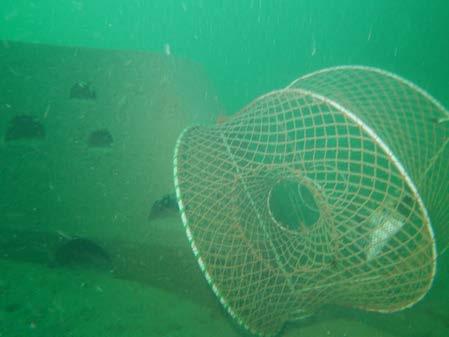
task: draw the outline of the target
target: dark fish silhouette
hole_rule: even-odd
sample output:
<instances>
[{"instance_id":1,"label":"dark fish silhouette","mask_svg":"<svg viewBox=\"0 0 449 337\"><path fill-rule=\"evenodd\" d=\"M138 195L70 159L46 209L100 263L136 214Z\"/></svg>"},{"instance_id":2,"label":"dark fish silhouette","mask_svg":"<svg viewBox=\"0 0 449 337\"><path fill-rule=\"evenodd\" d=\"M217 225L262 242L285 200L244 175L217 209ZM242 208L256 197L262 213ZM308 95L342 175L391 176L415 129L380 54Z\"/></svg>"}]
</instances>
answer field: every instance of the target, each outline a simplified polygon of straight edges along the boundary
<instances>
[{"instance_id":1,"label":"dark fish silhouette","mask_svg":"<svg viewBox=\"0 0 449 337\"><path fill-rule=\"evenodd\" d=\"M162 197L154 202L151 208L148 219L152 220L163 217L177 214L179 210L176 196L173 192L173 194L167 194Z\"/></svg>"},{"instance_id":2,"label":"dark fish silhouette","mask_svg":"<svg viewBox=\"0 0 449 337\"><path fill-rule=\"evenodd\" d=\"M106 250L91 240L83 238L75 237L69 239L59 246L54 253L54 263L56 266L73 267L87 267L99 269L112 269L112 261L110 256L106 251Z\"/></svg>"},{"instance_id":3,"label":"dark fish silhouette","mask_svg":"<svg viewBox=\"0 0 449 337\"><path fill-rule=\"evenodd\" d=\"M87 142L89 147L109 147L111 146L113 142L113 138L110 132L106 129L99 129L90 133Z\"/></svg>"},{"instance_id":4,"label":"dark fish silhouette","mask_svg":"<svg viewBox=\"0 0 449 337\"><path fill-rule=\"evenodd\" d=\"M28 115L19 115L12 118L9 122L9 124L4 138L6 142L11 141L23 139L29 139L27 140L36 139L41 139L45 137L45 130L42 124L33 117Z\"/></svg>"},{"instance_id":5,"label":"dark fish silhouette","mask_svg":"<svg viewBox=\"0 0 449 337\"><path fill-rule=\"evenodd\" d=\"M73 99L94 100L97 98L96 92L92 87L90 83L82 81L79 81L73 85L70 91L70 98Z\"/></svg>"}]
</instances>

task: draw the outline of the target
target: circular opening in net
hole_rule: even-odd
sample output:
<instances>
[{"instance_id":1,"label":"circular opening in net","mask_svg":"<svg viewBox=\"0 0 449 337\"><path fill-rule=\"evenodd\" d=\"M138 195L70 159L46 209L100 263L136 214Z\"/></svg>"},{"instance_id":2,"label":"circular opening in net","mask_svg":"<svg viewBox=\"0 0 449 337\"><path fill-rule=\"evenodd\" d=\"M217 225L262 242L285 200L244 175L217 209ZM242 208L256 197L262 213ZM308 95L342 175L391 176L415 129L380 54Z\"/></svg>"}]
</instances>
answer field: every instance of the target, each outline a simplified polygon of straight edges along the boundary
<instances>
[{"instance_id":1,"label":"circular opening in net","mask_svg":"<svg viewBox=\"0 0 449 337\"><path fill-rule=\"evenodd\" d=\"M268 204L271 215L276 222L282 227L286 229L293 230L308 229L318 221L320 213L313 194L310 188L293 180L282 180L275 184L269 193Z\"/></svg>"}]
</instances>

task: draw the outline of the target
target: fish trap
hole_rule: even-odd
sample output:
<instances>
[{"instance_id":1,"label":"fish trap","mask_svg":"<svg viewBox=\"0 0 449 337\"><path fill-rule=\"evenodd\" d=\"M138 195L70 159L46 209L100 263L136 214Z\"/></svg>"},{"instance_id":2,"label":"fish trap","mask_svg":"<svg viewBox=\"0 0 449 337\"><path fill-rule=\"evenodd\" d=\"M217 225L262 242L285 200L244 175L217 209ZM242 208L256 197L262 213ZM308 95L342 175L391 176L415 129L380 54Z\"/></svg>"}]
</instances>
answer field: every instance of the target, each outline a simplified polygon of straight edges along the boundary
<instances>
[{"instance_id":1,"label":"fish trap","mask_svg":"<svg viewBox=\"0 0 449 337\"><path fill-rule=\"evenodd\" d=\"M419 301L430 289L436 272L437 247L447 247L447 235L449 195L449 113L435 99L415 85L395 75L378 69L356 66L345 66L321 70L299 78L284 89L271 92L256 99L225 124L187 128L177 141L174 159L174 177L178 203L187 235L204 275L223 305L237 321L252 332L262 335L274 335L288 321L307 317L324 305L332 304L379 312L394 312L411 306Z\"/></svg>"}]
</instances>

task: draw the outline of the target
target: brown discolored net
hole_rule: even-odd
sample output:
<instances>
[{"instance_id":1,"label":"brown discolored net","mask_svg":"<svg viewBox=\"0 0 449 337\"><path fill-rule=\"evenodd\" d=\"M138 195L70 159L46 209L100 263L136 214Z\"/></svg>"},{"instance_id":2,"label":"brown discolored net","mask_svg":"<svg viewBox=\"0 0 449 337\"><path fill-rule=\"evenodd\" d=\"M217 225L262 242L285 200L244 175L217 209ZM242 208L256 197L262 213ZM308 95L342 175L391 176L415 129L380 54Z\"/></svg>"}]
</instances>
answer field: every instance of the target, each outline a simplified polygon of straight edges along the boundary
<instances>
[{"instance_id":1,"label":"brown discolored net","mask_svg":"<svg viewBox=\"0 0 449 337\"><path fill-rule=\"evenodd\" d=\"M175 187L184 225L202 270L217 296L233 317L252 332L262 335L274 335L287 321L307 317L324 304L334 304L381 312L391 312L411 306L422 298L430 288L435 274L437 249L446 245L447 236L439 234L448 225L449 183L448 112L430 96L414 85L392 74L373 68L348 66L327 69L302 77L283 90L274 91L255 100L225 124L209 127L195 127L184 130L177 143L174 161Z\"/></svg>"}]
</instances>

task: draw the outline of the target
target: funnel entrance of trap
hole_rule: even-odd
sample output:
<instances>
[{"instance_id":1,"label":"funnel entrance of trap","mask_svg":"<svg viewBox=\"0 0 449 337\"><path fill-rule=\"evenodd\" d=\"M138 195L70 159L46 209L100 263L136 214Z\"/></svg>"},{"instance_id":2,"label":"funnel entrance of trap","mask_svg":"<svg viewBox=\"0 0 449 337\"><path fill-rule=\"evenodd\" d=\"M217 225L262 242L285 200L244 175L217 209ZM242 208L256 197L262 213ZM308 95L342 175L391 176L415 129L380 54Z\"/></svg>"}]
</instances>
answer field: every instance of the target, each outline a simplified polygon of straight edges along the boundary
<instances>
[{"instance_id":1,"label":"funnel entrance of trap","mask_svg":"<svg viewBox=\"0 0 449 337\"><path fill-rule=\"evenodd\" d=\"M310 229L318 221L320 214L314 195L310 188L303 184L291 179L286 179L276 183L270 191L268 198L268 204L269 210L274 221L283 228L289 230L298 231Z\"/></svg>"}]
</instances>

